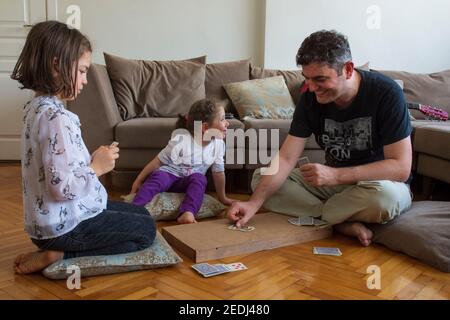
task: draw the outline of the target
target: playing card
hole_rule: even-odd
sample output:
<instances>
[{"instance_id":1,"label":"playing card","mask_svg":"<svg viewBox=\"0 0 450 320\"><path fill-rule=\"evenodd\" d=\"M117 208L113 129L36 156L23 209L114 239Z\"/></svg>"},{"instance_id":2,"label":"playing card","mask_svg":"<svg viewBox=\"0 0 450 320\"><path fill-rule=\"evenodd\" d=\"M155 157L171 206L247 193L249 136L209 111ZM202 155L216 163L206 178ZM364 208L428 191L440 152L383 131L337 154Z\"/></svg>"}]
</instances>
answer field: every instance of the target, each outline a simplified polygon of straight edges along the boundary
<instances>
[{"instance_id":1,"label":"playing card","mask_svg":"<svg viewBox=\"0 0 450 320\"><path fill-rule=\"evenodd\" d=\"M289 218L288 221L290 223L297 226L300 226L299 219L297 218Z\"/></svg>"},{"instance_id":2,"label":"playing card","mask_svg":"<svg viewBox=\"0 0 450 320\"><path fill-rule=\"evenodd\" d=\"M214 264L216 265L212 265L220 271L218 272L230 272L233 270L225 264Z\"/></svg>"},{"instance_id":3,"label":"playing card","mask_svg":"<svg viewBox=\"0 0 450 320\"><path fill-rule=\"evenodd\" d=\"M328 225L328 222L326 221L315 218L314 219L314 226L321 226Z\"/></svg>"},{"instance_id":4,"label":"playing card","mask_svg":"<svg viewBox=\"0 0 450 320\"><path fill-rule=\"evenodd\" d=\"M299 168L304 165L309 163L309 158L307 157L303 157L299 159L298 162L298 166Z\"/></svg>"},{"instance_id":5,"label":"playing card","mask_svg":"<svg viewBox=\"0 0 450 320\"><path fill-rule=\"evenodd\" d=\"M111 147L109 148L116 147L119 145L119 142L115 141L114 142L113 141L109 147Z\"/></svg>"},{"instance_id":6,"label":"playing card","mask_svg":"<svg viewBox=\"0 0 450 320\"><path fill-rule=\"evenodd\" d=\"M228 226L228 229L231 230L247 232L255 230L255 227L251 226L244 226L240 227L240 228L235 225L232 225Z\"/></svg>"},{"instance_id":7,"label":"playing card","mask_svg":"<svg viewBox=\"0 0 450 320\"><path fill-rule=\"evenodd\" d=\"M216 267L211 265L207 263L201 263L199 264L191 265L193 266L191 267L204 276L215 274L219 272L219 271Z\"/></svg>"},{"instance_id":8,"label":"playing card","mask_svg":"<svg viewBox=\"0 0 450 320\"><path fill-rule=\"evenodd\" d=\"M337 256L341 256L342 254L342 253L339 248L335 248L319 247L313 247L313 253L319 255L326 255Z\"/></svg>"},{"instance_id":9,"label":"playing card","mask_svg":"<svg viewBox=\"0 0 450 320\"><path fill-rule=\"evenodd\" d=\"M288 221L289 222L292 224L299 226L313 226L315 225L313 217L305 216L301 216L303 217L293 218L289 218Z\"/></svg>"},{"instance_id":10,"label":"playing card","mask_svg":"<svg viewBox=\"0 0 450 320\"><path fill-rule=\"evenodd\" d=\"M240 271L248 269L243 263L239 262L235 263L225 265L231 269L230 271L232 272L239 271Z\"/></svg>"},{"instance_id":11,"label":"playing card","mask_svg":"<svg viewBox=\"0 0 450 320\"><path fill-rule=\"evenodd\" d=\"M300 225L305 226L310 226L314 225L314 218L309 216L302 216L298 218L299 220Z\"/></svg>"}]
</instances>

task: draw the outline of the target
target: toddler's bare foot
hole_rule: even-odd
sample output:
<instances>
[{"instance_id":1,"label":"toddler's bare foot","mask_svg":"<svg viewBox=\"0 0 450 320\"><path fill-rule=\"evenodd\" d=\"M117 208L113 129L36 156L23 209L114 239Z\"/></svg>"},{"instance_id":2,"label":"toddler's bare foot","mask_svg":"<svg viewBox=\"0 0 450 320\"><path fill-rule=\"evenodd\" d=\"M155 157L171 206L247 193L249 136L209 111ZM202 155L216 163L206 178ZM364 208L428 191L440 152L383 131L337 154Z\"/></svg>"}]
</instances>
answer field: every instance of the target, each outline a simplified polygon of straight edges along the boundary
<instances>
[{"instance_id":1,"label":"toddler's bare foot","mask_svg":"<svg viewBox=\"0 0 450 320\"><path fill-rule=\"evenodd\" d=\"M186 224L197 223L197 222L193 213L188 211L187 211L182 214L182 215L178 217L177 222L181 224Z\"/></svg>"},{"instance_id":2,"label":"toddler's bare foot","mask_svg":"<svg viewBox=\"0 0 450 320\"><path fill-rule=\"evenodd\" d=\"M357 237L362 245L365 247L369 246L372 242L373 232L369 229L362 223L358 222L346 222L334 226L336 230L346 235L352 236L353 237Z\"/></svg>"},{"instance_id":3,"label":"toddler's bare foot","mask_svg":"<svg viewBox=\"0 0 450 320\"><path fill-rule=\"evenodd\" d=\"M42 270L46 267L55 262L62 259L64 255L63 252L48 250L50 251L40 251L22 254L15 258L13 270L18 274L27 274Z\"/></svg>"}]
</instances>

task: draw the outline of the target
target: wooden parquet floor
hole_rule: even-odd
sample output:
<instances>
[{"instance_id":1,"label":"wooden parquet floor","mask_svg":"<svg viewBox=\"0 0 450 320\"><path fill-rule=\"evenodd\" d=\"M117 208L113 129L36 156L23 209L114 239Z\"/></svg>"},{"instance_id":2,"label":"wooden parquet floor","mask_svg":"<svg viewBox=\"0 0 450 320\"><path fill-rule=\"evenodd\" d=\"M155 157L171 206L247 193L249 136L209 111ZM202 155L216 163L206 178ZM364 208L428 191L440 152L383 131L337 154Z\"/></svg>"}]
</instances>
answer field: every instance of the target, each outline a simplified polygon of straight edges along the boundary
<instances>
[{"instance_id":1,"label":"wooden parquet floor","mask_svg":"<svg viewBox=\"0 0 450 320\"><path fill-rule=\"evenodd\" d=\"M190 266L194 263L183 255L184 262L174 267L160 269L86 278L81 279L81 290L68 290L65 281L55 281L47 279L40 274L26 275L15 275L12 270L12 264L16 255L36 249L23 230L22 203L20 169L19 164L0 164L0 299L190 299L326 299L450 299L450 274L443 273L416 260L378 245L362 248L356 240L339 235L323 240L219 260L216 263L243 262L249 269L245 271L227 274L211 278L201 278ZM370 275L366 272L369 265L378 265L381 269L381 290L370 290L365 283ZM339 247L344 254L340 257L330 257L312 255L312 246L326 246ZM113 192L111 197L117 199L118 193Z\"/></svg>"}]
</instances>

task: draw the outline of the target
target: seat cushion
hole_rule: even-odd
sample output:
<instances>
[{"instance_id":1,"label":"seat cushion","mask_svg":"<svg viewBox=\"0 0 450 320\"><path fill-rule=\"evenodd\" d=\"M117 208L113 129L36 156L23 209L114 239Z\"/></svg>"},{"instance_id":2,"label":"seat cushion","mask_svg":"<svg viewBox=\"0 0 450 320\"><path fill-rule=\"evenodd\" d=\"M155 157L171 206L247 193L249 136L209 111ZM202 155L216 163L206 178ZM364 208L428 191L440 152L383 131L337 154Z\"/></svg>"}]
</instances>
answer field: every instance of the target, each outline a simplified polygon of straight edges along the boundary
<instances>
[{"instance_id":1,"label":"seat cushion","mask_svg":"<svg viewBox=\"0 0 450 320\"><path fill-rule=\"evenodd\" d=\"M115 129L115 140L119 142L119 148L148 148L161 149L165 147L169 141L172 133L176 127L177 118L140 118L124 121L118 124Z\"/></svg>"},{"instance_id":2,"label":"seat cushion","mask_svg":"<svg viewBox=\"0 0 450 320\"><path fill-rule=\"evenodd\" d=\"M411 209L392 221L384 225L374 224L368 226L374 233L373 241L379 243L393 250L402 252L410 256L418 259L444 272L450 272L450 202L442 202L425 201L421 202L414 202Z\"/></svg>"},{"instance_id":3,"label":"seat cushion","mask_svg":"<svg viewBox=\"0 0 450 320\"><path fill-rule=\"evenodd\" d=\"M104 53L105 61L116 101L123 120L145 117L175 117L179 114L184 114L188 112L190 106L196 101L205 98L205 70L204 57L183 61L150 61L125 59Z\"/></svg>"},{"instance_id":4,"label":"seat cushion","mask_svg":"<svg viewBox=\"0 0 450 320\"><path fill-rule=\"evenodd\" d=\"M450 160L450 122L444 122L442 123L430 124L418 127L415 129L414 138L414 149L415 151L438 157L442 159Z\"/></svg>"},{"instance_id":5,"label":"seat cushion","mask_svg":"<svg viewBox=\"0 0 450 320\"><path fill-rule=\"evenodd\" d=\"M117 255L97 256L81 257L61 260L47 267L43 272L44 276L53 279L65 279L73 274L74 267L79 269L82 277L111 274L150 269L165 267L174 265L183 261L173 249L169 245L158 231L154 241L150 247L141 251Z\"/></svg>"},{"instance_id":6,"label":"seat cushion","mask_svg":"<svg viewBox=\"0 0 450 320\"><path fill-rule=\"evenodd\" d=\"M140 148L163 149L168 143L172 133L176 128L177 118L140 118L124 121L118 124L115 129L115 140L119 142L119 148L136 149ZM244 129L244 124L240 121L236 119L227 120L230 124L228 128L229 130L238 129Z\"/></svg>"}]
</instances>

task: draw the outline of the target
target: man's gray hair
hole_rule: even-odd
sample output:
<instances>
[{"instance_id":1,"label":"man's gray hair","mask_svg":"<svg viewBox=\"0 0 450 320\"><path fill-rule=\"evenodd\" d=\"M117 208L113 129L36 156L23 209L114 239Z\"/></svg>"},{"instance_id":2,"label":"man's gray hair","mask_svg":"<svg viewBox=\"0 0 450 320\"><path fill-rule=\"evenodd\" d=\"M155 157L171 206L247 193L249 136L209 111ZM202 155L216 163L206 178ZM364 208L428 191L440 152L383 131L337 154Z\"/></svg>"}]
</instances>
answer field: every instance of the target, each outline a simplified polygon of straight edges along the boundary
<instances>
[{"instance_id":1,"label":"man's gray hair","mask_svg":"<svg viewBox=\"0 0 450 320\"><path fill-rule=\"evenodd\" d=\"M340 33L334 30L326 31L328 30L322 30L312 34L304 40L300 47L296 56L296 60L297 66L303 66L312 63L325 63L329 66L337 71L338 75L342 75L342 69L345 63L352 60L352 55L347 37Z\"/></svg>"}]
</instances>

